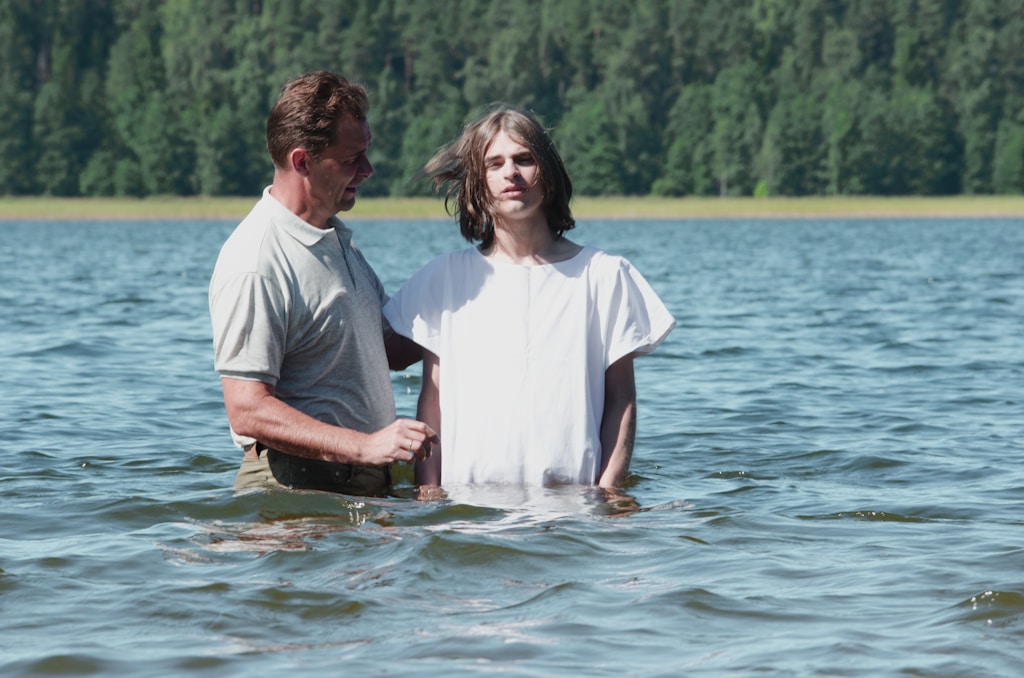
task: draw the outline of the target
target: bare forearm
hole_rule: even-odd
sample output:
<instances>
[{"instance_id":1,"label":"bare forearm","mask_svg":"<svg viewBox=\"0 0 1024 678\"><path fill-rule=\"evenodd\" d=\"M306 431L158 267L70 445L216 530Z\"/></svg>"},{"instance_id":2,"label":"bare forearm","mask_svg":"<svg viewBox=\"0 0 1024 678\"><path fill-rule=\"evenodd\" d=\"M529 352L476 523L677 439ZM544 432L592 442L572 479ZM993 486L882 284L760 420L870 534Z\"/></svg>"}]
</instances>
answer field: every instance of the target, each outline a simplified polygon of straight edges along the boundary
<instances>
[{"instance_id":1,"label":"bare forearm","mask_svg":"<svg viewBox=\"0 0 1024 678\"><path fill-rule=\"evenodd\" d=\"M636 410L635 401L631 401L610 411L605 410L601 434L603 453L603 463L598 485L602 487L617 487L622 485L628 474L635 440L636 420Z\"/></svg>"},{"instance_id":2,"label":"bare forearm","mask_svg":"<svg viewBox=\"0 0 1024 678\"><path fill-rule=\"evenodd\" d=\"M384 465L399 461L410 461L428 456L432 445L437 440L436 431L419 421L400 419L375 432L365 433L319 421L290 406L274 396L272 387L263 383L223 377L222 382L228 416L233 430L239 435L255 439L265 445L292 455L334 462L362 465Z\"/></svg>"},{"instance_id":3,"label":"bare forearm","mask_svg":"<svg viewBox=\"0 0 1024 678\"><path fill-rule=\"evenodd\" d=\"M262 395L257 398L228 404L228 415L233 430L240 435L253 438L267 446L296 456L340 463L365 463L360 452L365 446L367 435L353 430L330 425L315 419L286 404L272 395Z\"/></svg>"},{"instance_id":4,"label":"bare forearm","mask_svg":"<svg viewBox=\"0 0 1024 678\"><path fill-rule=\"evenodd\" d=\"M424 351L423 380L417 408L417 419L425 423L436 431L440 431L439 368L438 358L432 353ZM422 461L417 462L415 466L415 481L418 486L425 487L439 487L441 480L442 446L439 442L433 446L429 457Z\"/></svg>"},{"instance_id":5,"label":"bare forearm","mask_svg":"<svg viewBox=\"0 0 1024 678\"><path fill-rule=\"evenodd\" d=\"M610 366L606 373L605 402L600 434L602 446L602 465L597 484L602 487L616 487L622 485L628 474L634 445L636 429L636 393L632 361L632 357L628 356Z\"/></svg>"}]
</instances>

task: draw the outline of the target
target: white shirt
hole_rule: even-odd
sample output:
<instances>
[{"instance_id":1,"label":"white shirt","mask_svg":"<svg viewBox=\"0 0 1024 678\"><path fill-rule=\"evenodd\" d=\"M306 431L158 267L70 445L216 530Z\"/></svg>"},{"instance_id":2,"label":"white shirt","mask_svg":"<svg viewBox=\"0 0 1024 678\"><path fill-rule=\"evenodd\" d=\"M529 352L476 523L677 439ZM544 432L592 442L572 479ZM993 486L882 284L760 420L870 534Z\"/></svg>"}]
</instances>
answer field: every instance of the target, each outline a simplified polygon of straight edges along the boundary
<instances>
[{"instance_id":1,"label":"white shirt","mask_svg":"<svg viewBox=\"0 0 1024 678\"><path fill-rule=\"evenodd\" d=\"M473 248L437 257L417 272L385 306L384 313L392 328L439 356L442 463L442 486L466 483L507 483L529 485L596 482L601 462L600 428L604 405L605 370L624 355L651 352L673 328L676 322L642 276L626 260L586 246L575 257L559 263L529 266L493 262Z\"/></svg>"}]
</instances>

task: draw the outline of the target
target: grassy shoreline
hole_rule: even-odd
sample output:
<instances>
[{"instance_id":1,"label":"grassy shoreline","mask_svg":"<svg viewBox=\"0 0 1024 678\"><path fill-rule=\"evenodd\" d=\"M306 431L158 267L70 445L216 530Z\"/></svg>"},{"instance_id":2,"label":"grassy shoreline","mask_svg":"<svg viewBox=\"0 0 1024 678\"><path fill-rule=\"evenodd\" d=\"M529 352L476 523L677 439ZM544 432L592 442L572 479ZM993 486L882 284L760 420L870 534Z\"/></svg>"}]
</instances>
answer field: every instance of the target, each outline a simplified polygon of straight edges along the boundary
<instances>
[{"instance_id":1,"label":"grassy shoreline","mask_svg":"<svg viewBox=\"0 0 1024 678\"><path fill-rule=\"evenodd\" d=\"M952 197L890 197L727 198L581 197L573 201L574 215L580 219L696 219L739 218L764 219L805 218L867 218L958 217L963 218L1024 217L1024 196L956 196ZM259 197L204 197L102 198L0 197L0 221L25 220L85 220L242 219ZM346 215L348 219L446 219L441 200L432 198L361 198L354 209Z\"/></svg>"}]
</instances>

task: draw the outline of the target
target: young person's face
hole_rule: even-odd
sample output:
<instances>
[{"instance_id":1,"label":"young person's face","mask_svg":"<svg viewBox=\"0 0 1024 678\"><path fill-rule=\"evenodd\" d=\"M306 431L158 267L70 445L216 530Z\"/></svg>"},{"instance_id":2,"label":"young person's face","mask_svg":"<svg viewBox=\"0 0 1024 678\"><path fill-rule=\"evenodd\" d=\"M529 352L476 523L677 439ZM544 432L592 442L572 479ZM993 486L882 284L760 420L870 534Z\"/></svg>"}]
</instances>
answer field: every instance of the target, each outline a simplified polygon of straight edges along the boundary
<instances>
[{"instance_id":1,"label":"young person's face","mask_svg":"<svg viewBox=\"0 0 1024 678\"><path fill-rule=\"evenodd\" d=\"M517 219L535 215L542 205L544 195L539 168L528 148L509 136L505 131L501 131L493 140L484 155L486 182L493 201L498 219Z\"/></svg>"},{"instance_id":2,"label":"young person's face","mask_svg":"<svg viewBox=\"0 0 1024 678\"><path fill-rule=\"evenodd\" d=\"M332 215L340 211L347 211L354 206L357 190L363 181L369 178L373 173L373 168L366 155L372 138L368 122L345 115L338 123L335 142L324 150L318 159L309 159L308 164L310 176L310 189L318 203L328 210L333 210Z\"/></svg>"}]
</instances>

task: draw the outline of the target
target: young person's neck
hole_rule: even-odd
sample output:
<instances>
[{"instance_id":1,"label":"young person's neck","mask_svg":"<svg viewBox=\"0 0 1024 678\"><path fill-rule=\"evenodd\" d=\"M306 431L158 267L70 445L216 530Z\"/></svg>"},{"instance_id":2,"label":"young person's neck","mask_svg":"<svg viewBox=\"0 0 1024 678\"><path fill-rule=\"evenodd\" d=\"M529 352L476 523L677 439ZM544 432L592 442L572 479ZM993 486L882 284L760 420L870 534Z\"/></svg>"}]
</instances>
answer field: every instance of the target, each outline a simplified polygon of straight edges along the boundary
<instances>
[{"instance_id":1,"label":"young person's neck","mask_svg":"<svg viewBox=\"0 0 1024 678\"><path fill-rule=\"evenodd\" d=\"M484 255L493 259L521 265L528 265L554 263L569 258L579 251L579 247L562 237L555 235L548 226L546 219L539 222L526 222L500 223L496 225L493 244L488 249L481 249Z\"/></svg>"}]
</instances>

